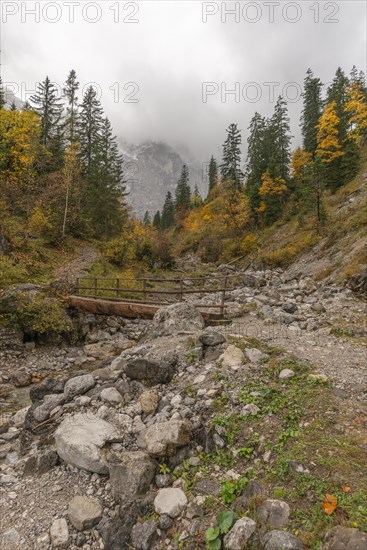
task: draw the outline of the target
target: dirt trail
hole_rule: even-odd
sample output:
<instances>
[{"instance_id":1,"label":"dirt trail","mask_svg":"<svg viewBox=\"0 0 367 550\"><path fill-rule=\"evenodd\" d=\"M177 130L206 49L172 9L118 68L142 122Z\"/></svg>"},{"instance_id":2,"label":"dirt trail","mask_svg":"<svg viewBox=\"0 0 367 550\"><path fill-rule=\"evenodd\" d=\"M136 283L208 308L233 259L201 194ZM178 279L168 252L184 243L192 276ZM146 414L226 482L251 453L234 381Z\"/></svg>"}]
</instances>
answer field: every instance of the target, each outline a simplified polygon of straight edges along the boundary
<instances>
[{"instance_id":1,"label":"dirt trail","mask_svg":"<svg viewBox=\"0 0 367 550\"><path fill-rule=\"evenodd\" d=\"M78 248L76 252L77 256L72 260L56 270L55 273L56 278L65 280L70 283L75 281L79 277L83 275L84 270L90 266L98 257L98 252L93 246L89 245L85 245Z\"/></svg>"}]
</instances>

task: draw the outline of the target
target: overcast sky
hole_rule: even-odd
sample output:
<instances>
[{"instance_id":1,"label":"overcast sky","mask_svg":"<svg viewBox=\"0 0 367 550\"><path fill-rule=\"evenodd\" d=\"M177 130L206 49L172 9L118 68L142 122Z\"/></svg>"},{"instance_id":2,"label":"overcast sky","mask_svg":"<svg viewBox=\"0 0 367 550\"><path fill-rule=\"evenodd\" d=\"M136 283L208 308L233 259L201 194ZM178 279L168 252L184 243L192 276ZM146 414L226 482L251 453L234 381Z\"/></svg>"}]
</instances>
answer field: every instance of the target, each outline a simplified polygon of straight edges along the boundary
<instances>
[{"instance_id":1,"label":"overcast sky","mask_svg":"<svg viewBox=\"0 0 367 550\"><path fill-rule=\"evenodd\" d=\"M148 139L167 141L173 145L182 144L189 148L199 160L205 160L212 152L219 156L226 127L235 121L243 132L243 142L247 140L247 128L255 110L270 116L274 106L272 91L277 95L283 91L288 97L295 146L299 141L298 123L301 104L299 92L308 66L325 82L330 82L338 65L348 72L353 64L366 71L366 2L353 0L330 2L301 1L295 2L209 2L177 0L124 2L111 1L93 2L80 0L73 2L17 2L3 0L1 25L2 73L3 81L18 87L16 94L24 99L26 90L34 90L36 82L47 76L61 87L71 67L75 69L81 84L96 83L101 91L103 105L118 135L134 143ZM238 10L236 14L225 13L225 8ZM39 22L35 17L31 10L39 11ZM225 93L237 88L237 95Z\"/></svg>"}]
</instances>

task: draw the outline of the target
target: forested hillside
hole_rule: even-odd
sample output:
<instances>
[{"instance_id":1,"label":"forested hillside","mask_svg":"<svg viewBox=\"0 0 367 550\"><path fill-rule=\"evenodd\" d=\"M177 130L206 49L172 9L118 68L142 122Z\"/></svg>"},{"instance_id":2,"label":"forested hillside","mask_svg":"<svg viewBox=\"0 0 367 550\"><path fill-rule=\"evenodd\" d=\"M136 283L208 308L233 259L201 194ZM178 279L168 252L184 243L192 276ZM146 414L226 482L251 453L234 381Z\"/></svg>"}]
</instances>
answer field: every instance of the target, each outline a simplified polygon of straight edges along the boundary
<instances>
[{"instance_id":1,"label":"forested hillside","mask_svg":"<svg viewBox=\"0 0 367 550\"><path fill-rule=\"evenodd\" d=\"M130 267L141 270L172 267L177 259L188 253L196 253L203 262L225 262L237 257L248 258L256 264L285 267L324 238L341 238L345 232L359 238L364 225L363 202L346 216L344 233L336 232L333 212L346 198L349 187L353 193L360 185L359 173L365 170L365 148L367 129L367 92L365 78L354 66L348 78L339 67L323 98L323 83L309 69L304 80L303 107L300 125L303 138L303 145L291 151L290 121L285 100L279 96L270 119L255 112L246 134L234 123L229 125L223 147L222 160L211 157L208 170L209 192L204 199L195 185L192 189L188 167L184 164L174 194L167 192L162 210L152 217L147 212L142 222L134 218L126 208L124 165L110 121L104 116L103 109L92 86L78 99L79 85L75 71L71 71L65 82L62 98L58 97L56 89L47 76L29 103L19 112L14 104L9 110L5 108L4 92L1 87L0 116L1 216L0 220L1 276L3 285L50 277L61 255L73 255L74 246L89 240L101 250L104 263L102 272L126 270ZM366 252L359 248L339 277L345 278L361 271L366 263ZM242 152L245 148L248 152L244 165Z\"/></svg>"}]
</instances>

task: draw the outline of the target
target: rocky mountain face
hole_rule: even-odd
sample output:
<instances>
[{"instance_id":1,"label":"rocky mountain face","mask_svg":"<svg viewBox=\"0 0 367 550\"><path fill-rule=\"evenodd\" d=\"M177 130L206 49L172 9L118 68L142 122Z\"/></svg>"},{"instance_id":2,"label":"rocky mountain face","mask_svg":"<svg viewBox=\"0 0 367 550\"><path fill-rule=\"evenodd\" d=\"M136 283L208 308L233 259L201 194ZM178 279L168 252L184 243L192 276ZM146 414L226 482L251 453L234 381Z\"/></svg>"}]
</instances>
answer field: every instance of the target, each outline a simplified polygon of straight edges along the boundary
<instances>
[{"instance_id":1,"label":"rocky mountain face","mask_svg":"<svg viewBox=\"0 0 367 550\"><path fill-rule=\"evenodd\" d=\"M12 91L6 89L5 94L6 108L10 109L13 103L14 103L17 109L18 110L22 109L24 105L24 102L15 95Z\"/></svg>"},{"instance_id":2,"label":"rocky mountain face","mask_svg":"<svg viewBox=\"0 0 367 550\"><path fill-rule=\"evenodd\" d=\"M164 142L149 141L136 145L120 140L120 147L125 159L125 171L127 182L127 189L129 193L127 199L133 210L139 217L143 216L145 211L149 211L152 215L163 206L165 197L168 191L174 192L183 164L188 164L190 179L190 185L193 190L196 183L203 198L206 194L207 188L205 172L199 162L191 158L188 152L178 152Z\"/></svg>"}]
</instances>

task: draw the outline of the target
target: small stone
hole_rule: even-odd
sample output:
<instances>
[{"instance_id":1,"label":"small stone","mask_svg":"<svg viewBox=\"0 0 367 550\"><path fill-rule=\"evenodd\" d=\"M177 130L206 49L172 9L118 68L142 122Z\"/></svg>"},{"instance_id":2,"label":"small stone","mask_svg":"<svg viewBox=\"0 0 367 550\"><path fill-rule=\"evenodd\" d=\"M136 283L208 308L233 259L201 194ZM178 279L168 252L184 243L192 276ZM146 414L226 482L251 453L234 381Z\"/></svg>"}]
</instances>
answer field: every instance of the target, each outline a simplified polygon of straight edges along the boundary
<instances>
[{"instance_id":1,"label":"small stone","mask_svg":"<svg viewBox=\"0 0 367 550\"><path fill-rule=\"evenodd\" d=\"M225 342L226 341L225 337L221 334L216 332L209 332L202 334L199 338L199 339L205 347L206 346L216 346L221 344Z\"/></svg>"},{"instance_id":2,"label":"small stone","mask_svg":"<svg viewBox=\"0 0 367 550\"><path fill-rule=\"evenodd\" d=\"M174 454L177 447L181 447L188 444L190 442L191 434L191 425L189 421L185 419L186 420L175 420L154 424L148 429L145 435L145 439L147 446L148 453L152 456L157 457L162 457Z\"/></svg>"},{"instance_id":3,"label":"small stone","mask_svg":"<svg viewBox=\"0 0 367 550\"><path fill-rule=\"evenodd\" d=\"M163 488L165 489L160 489L154 501L154 506L156 513L160 514L166 514L172 518L175 518L179 516L187 506L187 499L185 493L181 489L177 488Z\"/></svg>"},{"instance_id":4,"label":"small stone","mask_svg":"<svg viewBox=\"0 0 367 550\"><path fill-rule=\"evenodd\" d=\"M316 373L314 374L312 373L308 375L307 380L321 383L325 383L328 382L328 377L324 374L320 374Z\"/></svg>"},{"instance_id":5,"label":"small stone","mask_svg":"<svg viewBox=\"0 0 367 550\"><path fill-rule=\"evenodd\" d=\"M186 516L188 519L192 519L196 517L199 517L203 515L203 510L196 502L192 501L191 501L188 505L186 513Z\"/></svg>"},{"instance_id":6,"label":"small stone","mask_svg":"<svg viewBox=\"0 0 367 550\"><path fill-rule=\"evenodd\" d=\"M82 547L87 541L87 539L83 532L78 532L76 536L76 538L75 543L77 547Z\"/></svg>"},{"instance_id":7,"label":"small stone","mask_svg":"<svg viewBox=\"0 0 367 550\"><path fill-rule=\"evenodd\" d=\"M155 477L155 482L157 487L160 488L165 488L171 486L173 482L173 478L171 474L167 473L169 474L160 474Z\"/></svg>"},{"instance_id":8,"label":"small stone","mask_svg":"<svg viewBox=\"0 0 367 550\"><path fill-rule=\"evenodd\" d=\"M280 529L287 526L289 521L290 511L289 505L285 502L280 500L272 499L266 499L257 510L257 516L260 522L274 529Z\"/></svg>"},{"instance_id":9,"label":"small stone","mask_svg":"<svg viewBox=\"0 0 367 550\"><path fill-rule=\"evenodd\" d=\"M132 530L131 537L132 547L136 550L150 550L157 536L157 532L156 525L154 521L147 521L143 523L139 523L135 524Z\"/></svg>"},{"instance_id":10,"label":"small stone","mask_svg":"<svg viewBox=\"0 0 367 550\"><path fill-rule=\"evenodd\" d=\"M339 526L332 529L326 534L322 548L322 550L366 550L367 546L367 533L361 531L357 529Z\"/></svg>"},{"instance_id":11,"label":"small stone","mask_svg":"<svg viewBox=\"0 0 367 550\"><path fill-rule=\"evenodd\" d=\"M206 377L205 375L199 375L195 377L193 381L193 384L196 385L200 384L204 382Z\"/></svg>"},{"instance_id":12,"label":"small stone","mask_svg":"<svg viewBox=\"0 0 367 550\"><path fill-rule=\"evenodd\" d=\"M255 404L251 403L244 406L241 411L241 415L246 416L259 414L260 408Z\"/></svg>"},{"instance_id":13,"label":"small stone","mask_svg":"<svg viewBox=\"0 0 367 550\"><path fill-rule=\"evenodd\" d=\"M70 543L69 532L67 523L64 517L53 521L51 526L50 531L51 544L52 548L68 548Z\"/></svg>"},{"instance_id":14,"label":"small stone","mask_svg":"<svg viewBox=\"0 0 367 550\"><path fill-rule=\"evenodd\" d=\"M295 313L298 309L297 305L295 303L291 302L287 302L282 305L283 312L284 311L290 314L291 314Z\"/></svg>"},{"instance_id":15,"label":"small stone","mask_svg":"<svg viewBox=\"0 0 367 550\"><path fill-rule=\"evenodd\" d=\"M173 521L171 517L166 514L162 514L159 519L159 528L165 531L169 530L172 526L173 525Z\"/></svg>"},{"instance_id":16,"label":"small stone","mask_svg":"<svg viewBox=\"0 0 367 550\"><path fill-rule=\"evenodd\" d=\"M80 406L85 406L89 404L91 400L92 399L88 396L82 395L84 396L80 396L75 399L75 403Z\"/></svg>"},{"instance_id":17,"label":"small stone","mask_svg":"<svg viewBox=\"0 0 367 550\"><path fill-rule=\"evenodd\" d=\"M279 379L288 379L292 378L295 374L293 370L289 369L283 369L279 374Z\"/></svg>"},{"instance_id":18,"label":"small stone","mask_svg":"<svg viewBox=\"0 0 367 550\"><path fill-rule=\"evenodd\" d=\"M236 522L232 528L227 534L224 538L224 546L225 550L242 550L246 547L249 540L252 535L256 529L256 522L249 518L244 517L236 521Z\"/></svg>"},{"instance_id":19,"label":"small stone","mask_svg":"<svg viewBox=\"0 0 367 550\"><path fill-rule=\"evenodd\" d=\"M121 394L115 388L111 387L109 388L104 388L101 392L100 396L103 401L111 403L117 403L115 404L121 403L123 399Z\"/></svg>"},{"instance_id":20,"label":"small stone","mask_svg":"<svg viewBox=\"0 0 367 550\"><path fill-rule=\"evenodd\" d=\"M83 375L74 377L70 379L65 383L64 390L64 395L65 399L70 400L78 395L86 393L89 390L94 387L95 384L93 376L89 374Z\"/></svg>"},{"instance_id":21,"label":"small stone","mask_svg":"<svg viewBox=\"0 0 367 550\"><path fill-rule=\"evenodd\" d=\"M76 529L80 531L89 530L101 520L103 512L99 502L96 498L84 496L75 496L69 504L68 513L69 520Z\"/></svg>"},{"instance_id":22,"label":"small stone","mask_svg":"<svg viewBox=\"0 0 367 550\"><path fill-rule=\"evenodd\" d=\"M15 529L14 528L7 531L3 534L3 535L1 539L1 546L2 550L18 550L19 547L20 549L20 544L21 538L19 532Z\"/></svg>"},{"instance_id":23,"label":"small stone","mask_svg":"<svg viewBox=\"0 0 367 550\"><path fill-rule=\"evenodd\" d=\"M110 458L109 468L110 478L111 490L114 497L118 502L127 500L145 494L149 489L150 484L154 479L156 468L156 464L148 455L141 451L125 451L113 453Z\"/></svg>"},{"instance_id":24,"label":"small stone","mask_svg":"<svg viewBox=\"0 0 367 550\"><path fill-rule=\"evenodd\" d=\"M175 408L179 407L181 405L182 401L182 396L178 394L179 395L174 396L171 401L171 406Z\"/></svg>"},{"instance_id":25,"label":"small stone","mask_svg":"<svg viewBox=\"0 0 367 550\"><path fill-rule=\"evenodd\" d=\"M229 345L224 352L219 358L219 361L221 361L223 366L229 368L234 368L239 367L245 362L245 357L241 349L234 345Z\"/></svg>"},{"instance_id":26,"label":"small stone","mask_svg":"<svg viewBox=\"0 0 367 550\"><path fill-rule=\"evenodd\" d=\"M264 550L306 550L304 545L299 538L286 531L274 530L265 534L263 541L263 545ZM350 550L353 548L350 546Z\"/></svg>"},{"instance_id":27,"label":"small stone","mask_svg":"<svg viewBox=\"0 0 367 550\"><path fill-rule=\"evenodd\" d=\"M261 360L265 360L269 358L269 355L265 354L259 350L255 348L246 348L245 352L249 360L253 363L257 363L261 361Z\"/></svg>"},{"instance_id":28,"label":"small stone","mask_svg":"<svg viewBox=\"0 0 367 550\"><path fill-rule=\"evenodd\" d=\"M158 406L159 398L158 394L156 390L149 390L144 392L143 392L140 397L140 404L142 408L143 412L149 415L155 414L156 411Z\"/></svg>"}]
</instances>

